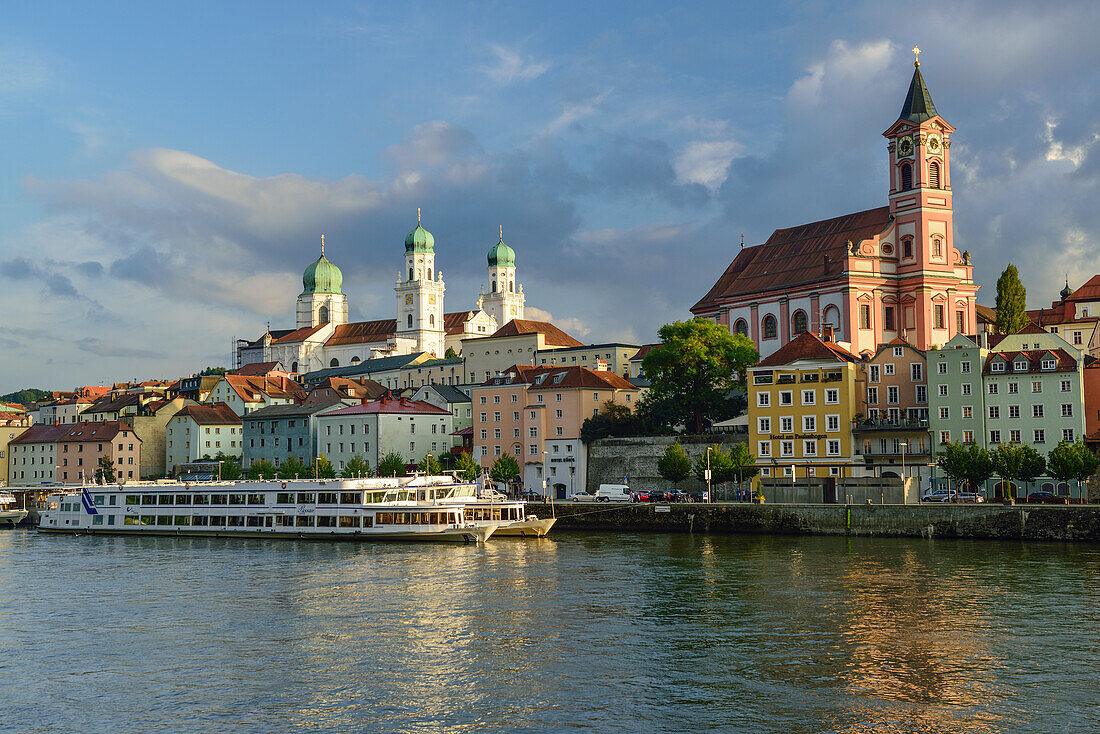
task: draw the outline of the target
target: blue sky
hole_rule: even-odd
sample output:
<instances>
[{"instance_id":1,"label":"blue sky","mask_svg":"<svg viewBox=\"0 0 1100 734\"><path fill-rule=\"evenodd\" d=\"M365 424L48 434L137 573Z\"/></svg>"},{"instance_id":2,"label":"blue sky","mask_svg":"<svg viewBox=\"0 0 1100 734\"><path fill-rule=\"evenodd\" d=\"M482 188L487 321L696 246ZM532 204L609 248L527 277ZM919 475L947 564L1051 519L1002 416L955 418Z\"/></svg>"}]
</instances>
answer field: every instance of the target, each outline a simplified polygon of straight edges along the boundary
<instances>
[{"instance_id":1,"label":"blue sky","mask_svg":"<svg viewBox=\"0 0 1100 734\"><path fill-rule=\"evenodd\" d=\"M923 47L922 68L940 113L957 128L952 154L957 246L973 252L983 303L991 303L996 277L1009 261L1021 267L1032 308L1052 300L1067 273L1075 286L1094 273L1100 238L1098 88L1100 11L1094 3L958 3L525 3L24 3L6 8L0 26L0 348L0 392L29 385L59 388L139 377L174 377L227 361L231 339L291 324L301 276L325 231L329 255L343 270L353 318L391 318L403 237L421 206L447 283L447 310L472 308L499 224L513 247L533 315L551 318L583 340L651 341L658 326L687 312L734 256L740 234L758 244L773 230L886 203L885 130L895 119L911 75L913 43Z\"/></svg>"}]
</instances>

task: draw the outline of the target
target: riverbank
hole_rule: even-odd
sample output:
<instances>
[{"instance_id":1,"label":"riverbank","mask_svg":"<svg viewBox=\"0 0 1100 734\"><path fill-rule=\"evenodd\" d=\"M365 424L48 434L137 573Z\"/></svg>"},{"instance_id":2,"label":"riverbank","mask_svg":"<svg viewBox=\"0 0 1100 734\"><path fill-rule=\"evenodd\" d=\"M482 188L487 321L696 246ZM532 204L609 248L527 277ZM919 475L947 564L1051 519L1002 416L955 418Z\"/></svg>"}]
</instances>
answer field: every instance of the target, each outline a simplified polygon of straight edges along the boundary
<instances>
[{"instance_id":1,"label":"riverbank","mask_svg":"<svg viewBox=\"0 0 1100 734\"><path fill-rule=\"evenodd\" d=\"M867 536L1100 542L1100 506L965 504L878 505L740 504L607 504L567 503L530 504L527 511L542 517L557 515L556 530L624 531Z\"/></svg>"}]
</instances>

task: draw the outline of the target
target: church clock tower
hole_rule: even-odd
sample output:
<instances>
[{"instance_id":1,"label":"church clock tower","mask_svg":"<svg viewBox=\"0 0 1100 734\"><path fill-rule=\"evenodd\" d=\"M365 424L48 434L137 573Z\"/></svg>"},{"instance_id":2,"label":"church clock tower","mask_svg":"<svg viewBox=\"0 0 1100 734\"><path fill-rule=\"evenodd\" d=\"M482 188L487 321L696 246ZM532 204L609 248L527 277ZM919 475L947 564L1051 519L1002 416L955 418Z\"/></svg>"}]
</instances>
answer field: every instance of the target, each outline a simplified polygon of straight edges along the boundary
<instances>
[{"instance_id":1,"label":"church clock tower","mask_svg":"<svg viewBox=\"0 0 1100 734\"><path fill-rule=\"evenodd\" d=\"M489 250L487 257L488 269L489 292L479 295L478 307L496 319L497 328L500 328L513 319L524 320L524 309L525 297L522 286L516 280L515 251L503 242L502 227L499 242Z\"/></svg>"},{"instance_id":2,"label":"church clock tower","mask_svg":"<svg viewBox=\"0 0 1100 734\"><path fill-rule=\"evenodd\" d=\"M420 224L420 212L418 208L418 223L415 229L408 234L405 240L405 271L399 275L395 287L397 302L397 338L415 341L415 350L430 353L442 358L445 350L445 337L443 300L445 287L442 275L434 267L434 237Z\"/></svg>"}]
</instances>

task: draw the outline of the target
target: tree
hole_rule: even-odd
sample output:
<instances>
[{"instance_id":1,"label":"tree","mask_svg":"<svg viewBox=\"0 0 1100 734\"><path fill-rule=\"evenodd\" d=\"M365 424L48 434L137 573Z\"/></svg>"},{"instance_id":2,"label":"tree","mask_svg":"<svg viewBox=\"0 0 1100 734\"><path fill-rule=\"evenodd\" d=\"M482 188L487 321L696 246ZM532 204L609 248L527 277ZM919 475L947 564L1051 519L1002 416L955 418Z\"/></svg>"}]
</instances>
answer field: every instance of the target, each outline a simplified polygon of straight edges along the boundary
<instances>
[{"instance_id":1,"label":"tree","mask_svg":"<svg viewBox=\"0 0 1100 734\"><path fill-rule=\"evenodd\" d=\"M947 443L942 453L937 456L936 463L945 473L949 478L958 482L964 479L967 467L968 459L966 451L963 445L958 443Z\"/></svg>"},{"instance_id":2,"label":"tree","mask_svg":"<svg viewBox=\"0 0 1100 734\"><path fill-rule=\"evenodd\" d=\"M223 367L207 367L198 373L200 376L223 375L227 373L227 368Z\"/></svg>"},{"instance_id":3,"label":"tree","mask_svg":"<svg viewBox=\"0 0 1100 734\"><path fill-rule=\"evenodd\" d=\"M250 480L258 480L262 478L274 478L276 475L276 469L270 462L265 459L252 462L247 471L247 475Z\"/></svg>"},{"instance_id":4,"label":"tree","mask_svg":"<svg viewBox=\"0 0 1100 734\"><path fill-rule=\"evenodd\" d=\"M505 484L509 484L514 479L519 477L521 473L519 465L515 458L507 453L495 459L490 471L490 478L495 482Z\"/></svg>"},{"instance_id":5,"label":"tree","mask_svg":"<svg viewBox=\"0 0 1100 734\"><path fill-rule=\"evenodd\" d=\"M406 461L400 454L391 451L384 456L379 462L377 468L377 476L384 477L393 477L406 474Z\"/></svg>"},{"instance_id":6,"label":"tree","mask_svg":"<svg viewBox=\"0 0 1100 734\"><path fill-rule=\"evenodd\" d=\"M1045 465L1044 459L1034 448L1016 443L1000 445L989 454L993 464L995 473L1004 479L1005 498L1013 499L1010 483L1016 480L1030 482L1043 472Z\"/></svg>"},{"instance_id":7,"label":"tree","mask_svg":"<svg viewBox=\"0 0 1100 734\"><path fill-rule=\"evenodd\" d=\"M1063 441L1047 455L1047 465L1050 475L1062 481L1077 481L1080 488L1080 483L1095 473L1100 465L1100 460L1079 441L1073 443Z\"/></svg>"},{"instance_id":8,"label":"tree","mask_svg":"<svg viewBox=\"0 0 1100 734\"><path fill-rule=\"evenodd\" d=\"M341 478L364 478L372 476L369 464L361 455L356 454L345 464L345 468L341 474Z\"/></svg>"},{"instance_id":9,"label":"tree","mask_svg":"<svg viewBox=\"0 0 1100 734\"><path fill-rule=\"evenodd\" d=\"M445 353L445 358L449 359L454 358L458 356L452 345L452 347L448 347Z\"/></svg>"},{"instance_id":10,"label":"tree","mask_svg":"<svg viewBox=\"0 0 1100 734\"><path fill-rule=\"evenodd\" d=\"M648 432L640 416L632 412L629 406L609 401L605 401L596 415L588 418L583 422L580 433L581 440L586 443L611 436L629 436L644 435Z\"/></svg>"},{"instance_id":11,"label":"tree","mask_svg":"<svg viewBox=\"0 0 1100 734\"><path fill-rule=\"evenodd\" d=\"M995 326L997 333L1004 335L1017 332L1027 324L1026 305L1026 290L1020 280L1016 265L1009 264L998 279L996 287L996 317Z\"/></svg>"},{"instance_id":12,"label":"tree","mask_svg":"<svg viewBox=\"0 0 1100 734\"><path fill-rule=\"evenodd\" d=\"M466 482L473 482L477 480L481 472L480 466L476 463L468 452L462 452L458 457L455 463L455 468L458 470L460 479Z\"/></svg>"},{"instance_id":13,"label":"tree","mask_svg":"<svg viewBox=\"0 0 1100 734\"><path fill-rule=\"evenodd\" d=\"M443 471L441 464L434 455L428 454L422 459L417 468L420 473L432 476L439 476Z\"/></svg>"},{"instance_id":14,"label":"tree","mask_svg":"<svg viewBox=\"0 0 1100 734\"><path fill-rule=\"evenodd\" d=\"M746 370L758 361L759 355L748 336L730 333L727 328L707 319L695 319L690 321L666 324L658 331L662 343L650 351L643 360L642 369L650 384L651 403L660 403L660 411L677 423L683 423L696 433L701 433L707 423L732 417L734 406L732 394L739 388L743 391Z\"/></svg>"},{"instance_id":15,"label":"tree","mask_svg":"<svg viewBox=\"0 0 1100 734\"><path fill-rule=\"evenodd\" d=\"M702 454L695 459L695 477L701 481L706 482L706 471L709 467L711 474L711 483L715 484L729 481L735 477L733 465L728 454L718 445L712 445Z\"/></svg>"},{"instance_id":16,"label":"tree","mask_svg":"<svg viewBox=\"0 0 1100 734\"><path fill-rule=\"evenodd\" d=\"M692 463L682 446L677 442L667 447L663 456L657 461L657 471L661 477L675 485L688 477L691 473Z\"/></svg>"},{"instance_id":17,"label":"tree","mask_svg":"<svg viewBox=\"0 0 1100 734\"><path fill-rule=\"evenodd\" d=\"M966 482L971 492L980 492L982 484L993 475L995 467L989 452L976 444L965 445L958 443L949 443L937 459L937 464L952 478L959 482Z\"/></svg>"},{"instance_id":18,"label":"tree","mask_svg":"<svg viewBox=\"0 0 1100 734\"><path fill-rule=\"evenodd\" d=\"M219 475L220 479L228 481L235 481L240 479L242 474L241 465L239 456L231 455L227 455L222 452L218 452L214 459L220 462L220 468Z\"/></svg>"},{"instance_id":19,"label":"tree","mask_svg":"<svg viewBox=\"0 0 1100 734\"><path fill-rule=\"evenodd\" d=\"M296 456L290 456L277 467L277 477L280 479L291 479L306 478L313 475L312 468L308 466Z\"/></svg>"},{"instance_id":20,"label":"tree","mask_svg":"<svg viewBox=\"0 0 1100 734\"><path fill-rule=\"evenodd\" d=\"M95 472L95 482L98 484L110 484L116 481L114 462L109 456L101 456L98 461L98 466Z\"/></svg>"},{"instance_id":21,"label":"tree","mask_svg":"<svg viewBox=\"0 0 1100 734\"><path fill-rule=\"evenodd\" d=\"M750 481L760 472L756 465L757 457L751 453L746 443L738 443L728 454L733 469L733 473L737 478L739 490L741 489L741 485L746 479Z\"/></svg>"},{"instance_id":22,"label":"tree","mask_svg":"<svg viewBox=\"0 0 1100 734\"><path fill-rule=\"evenodd\" d=\"M336 471L327 457L322 454L315 458L312 465L307 470L307 474L312 474L319 479L329 479L336 478Z\"/></svg>"}]
</instances>

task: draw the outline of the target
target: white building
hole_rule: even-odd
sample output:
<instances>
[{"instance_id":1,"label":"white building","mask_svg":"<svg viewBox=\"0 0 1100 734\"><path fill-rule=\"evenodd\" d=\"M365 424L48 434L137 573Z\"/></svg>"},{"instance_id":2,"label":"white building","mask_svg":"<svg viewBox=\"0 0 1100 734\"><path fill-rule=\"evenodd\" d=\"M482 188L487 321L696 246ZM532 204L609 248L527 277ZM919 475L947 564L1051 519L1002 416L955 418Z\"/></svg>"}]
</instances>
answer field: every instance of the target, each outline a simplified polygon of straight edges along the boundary
<instances>
[{"instance_id":1,"label":"white building","mask_svg":"<svg viewBox=\"0 0 1100 734\"><path fill-rule=\"evenodd\" d=\"M242 449L242 420L224 401L212 404L187 406L173 416L166 427L165 438L165 476L174 476L181 465L197 461L204 456L214 457L218 454L240 457Z\"/></svg>"},{"instance_id":2,"label":"white building","mask_svg":"<svg viewBox=\"0 0 1100 734\"><path fill-rule=\"evenodd\" d=\"M378 400L322 414L316 417L318 429L318 451L327 457L339 473L353 457L358 456L366 460L373 471L377 468L380 458L391 452L397 453L408 463L420 462L427 454L439 457L449 452L451 446L453 425L452 416L448 410L423 402L383 397Z\"/></svg>"}]
</instances>

